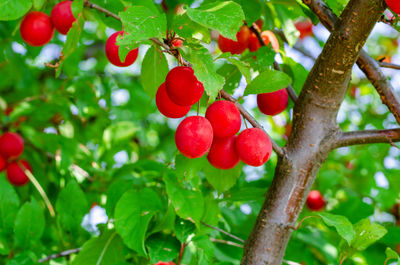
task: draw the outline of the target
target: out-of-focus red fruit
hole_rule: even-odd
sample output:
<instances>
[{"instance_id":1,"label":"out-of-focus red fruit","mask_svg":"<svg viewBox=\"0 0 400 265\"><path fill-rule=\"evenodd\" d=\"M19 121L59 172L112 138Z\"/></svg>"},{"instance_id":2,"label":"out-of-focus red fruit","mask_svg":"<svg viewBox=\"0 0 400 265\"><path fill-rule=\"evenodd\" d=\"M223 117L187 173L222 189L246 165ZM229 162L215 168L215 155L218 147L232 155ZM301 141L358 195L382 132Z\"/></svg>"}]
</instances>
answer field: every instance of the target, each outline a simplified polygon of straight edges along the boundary
<instances>
[{"instance_id":1,"label":"out-of-focus red fruit","mask_svg":"<svg viewBox=\"0 0 400 265\"><path fill-rule=\"evenodd\" d=\"M204 92L204 87L202 83L198 81L196 77L192 68L184 66L178 66L169 71L167 75L165 83L167 94L171 101L178 105L183 106L191 106L200 100Z\"/></svg>"},{"instance_id":2,"label":"out-of-focus red fruit","mask_svg":"<svg viewBox=\"0 0 400 265\"><path fill-rule=\"evenodd\" d=\"M124 62L121 61L119 55L119 47L116 43L118 35L122 35L126 34L122 31L118 31L111 35L108 39L105 46L105 52L109 62L116 66L121 67L126 67L131 65L136 61L138 54L138 48L134 49L129 52L125 58Z\"/></svg>"},{"instance_id":3,"label":"out-of-focus red fruit","mask_svg":"<svg viewBox=\"0 0 400 265\"><path fill-rule=\"evenodd\" d=\"M183 44L183 40L177 39L176 39L172 41L172 45L177 48L181 48Z\"/></svg>"},{"instance_id":4,"label":"out-of-focus red fruit","mask_svg":"<svg viewBox=\"0 0 400 265\"><path fill-rule=\"evenodd\" d=\"M23 40L28 44L32 46L42 46L48 43L52 38L54 34L54 28L50 18L47 14L40 12L36 11L32 11L27 14L22 21L20 27L20 33Z\"/></svg>"},{"instance_id":5,"label":"out-of-focus red fruit","mask_svg":"<svg viewBox=\"0 0 400 265\"><path fill-rule=\"evenodd\" d=\"M272 31L266 30L261 33L262 38L264 39L266 36L271 44L271 45L275 52L279 52L279 48L280 48L278 39L277 39L275 35Z\"/></svg>"},{"instance_id":6,"label":"out-of-focus red fruit","mask_svg":"<svg viewBox=\"0 0 400 265\"><path fill-rule=\"evenodd\" d=\"M207 156L207 158L211 165L218 169L222 169L226 170L235 167L239 162L239 157L236 152L235 148L235 144L236 136L228 138L214 138L211 148Z\"/></svg>"},{"instance_id":7,"label":"out-of-focus red fruit","mask_svg":"<svg viewBox=\"0 0 400 265\"><path fill-rule=\"evenodd\" d=\"M206 118L198 116L193 116L185 118L178 127L175 135L175 139L176 145L179 151L185 156L189 158L197 158L202 156L206 154L210 148L212 144L213 138L213 132L212 127L210 123Z\"/></svg>"},{"instance_id":8,"label":"out-of-focus red fruit","mask_svg":"<svg viewBox=\"0 0 400 265\"><path fill-rule=\"evenodd\" d=\"M257 97L257 104L261 112L267 115L272 115L270 116L276 115L280 113L285 110L288 104L288 94L286 89L282 89L277 91L268 93L258 94Z\"/></svg>"},{"instance_id":9,"label":"out-of-focus red fruit","mask_svg":"<svg viewBox=\"0 0 400 265\"><path fill-rule=\"evenodd\" d=\"M14 108L12 107L7 107L5 111L4 112L5 115L8 116L14 111Z\"/></svg>"},{"instance_id":10,"label":"out-of-focus red fruit","mask_svg":"<svg viewBox=\"0 0 400 265\"><path fill-rule=\"evenodd\" d=\"M306 202L307 207L311 210L314 211L318 211L322 210L325 206L325 201L323 197L319 191L317 190L312 190L308 195Z\"/></svg>"},{"instance_id":11,"label":"out-of-focus red fruit","mask_svg":"<svg viewBox=\"0 0 400 265\"><path fill-rule=\"evenodd\" d=\"M393 11L398 14L400 14L400 1L398 0L386 0L386 2L389 8Z\"/></svg>"},{"instance_id":12,"label":"out-of-focus red fruit","mask_svg":"<svg viewBox=\"0 0 400 265\"><path fill-rule=\"evenodd\" d=\"M165 116L169 118L180 118L186 115L190 110L191 106L182 106L178 105L171 101L167 94L165 83L163 83L158 89L157 93L156 94L156 104L159 111Z\"/></svg>"},{"instance_id":13,"label":"out-of-focus red fruit","mask_svg":"<svg viewBox=\"0 0 400 265\"><path fill-rule=\"evenodd\" d=\"M238 109L234 103L227 101L221 100L223 101L217 101L210 105L207 109L205 116L210 122L213 128L214 136L220 138L231 137L238 133L240 129L241 125L241 118L240 113Z\"/></svg>"},{"instance_id":14,"label":"out-of-focus red fruit","mask_svg":"<svg viewBox=\"0 0 400 265\"><path fill-rule=\"evenodd\" d=\"M173 262L168 262L170 263L164 262L159 262L153 265L175 265L175 263Z\"/></svg>"},{"instance_id":15,"label":"out-of-focus red fruit","mask_svg":"<svg viewBox=\"0 0 400 265\"><path fill-rule=\"evenodd\" d=\"M313 24L311 20L309 19L304 20L295 22L295 26L296 28L300 33L300 39L304 39L305 37L312 36L313 34Z\"/></svg>"},{"instance_id":16,"label":"out-of-focus red fruit","mask_svg":"<svg viewBox=\"0 0 400 265\"><path fill-rule=\"evenodd\" d=\"M251 128L243 131L239 134L235 142L235 146L236 152L239 156L240 160L247 164L256 167L260 166L266 163L269 159L272 153L272 145L270 140L267 134L262 130L258 128Z\"/></svg>"},{"instance_id":17,"label":"out-of-focus red fruit","mask_svg":"<svg viewBox=\"0 0 400 265\"><path fill-rule=\"evenodd\" d=\"M76 20L74 16L73 15L71 7L72 1L67 0L59 3L54 6L51 13L51 20L53 24L57 31L64 35L68 33L68 32L72 26L73 22Z\"/></svg>"},{"instance_id":18,"label":"out-of-focus red fruit","mask_svg":"<svg viewBox=\"0 0 400 265\"><path fill-rule=\"evenodd\" d=\"M250 52L254 52L258 50L261 46L261 45L257 37L254 33L252 33L249 40L249 44L248 49L249 47ZM269 43L269 39L265 34L261 36L265 44L266 45L270 44Z\"/></svg>"},{"instance_id":19,"label":"out-of-focus red fruit","mask_svg":"<svg viewBox=\"0 0 400 265\"><path fill-rule=\"evenodd\" d=\"M232 54L240 54L244 52L248 46L249 44L249 40L251 32L249 28L247 26L243 26L240 30L236 35L237 41L232 40L224 37L221 35L219 36L218 43L219 47L222 52L229 52Z\"/></svg>"},{"instance_id":20,"label":"out-of-focus red fruit","mask_svg":"<svg viewBox=\"0 0 400 265\"><path fill-rule=\"evenodd\" d=\"M6 167L7 178L10 183L16 186L22 186L28 183L29 179L22 168L19 166L17 162L12 162ZM32 169L30 165L27 161L23 160L19 161L25 168L31 172L32 172Z\"/></svg>"},{"instance_id":21,"label":"out-of-focus red fruit","mask_svg":"<svg viewBox=\"0 0 400 265\"><path fill-rule=\"evenodd\" d=\"M264 23L262 19L258 19L254 24L256 24L256 25L260 31L262 30L263 26Z\"/></svg>"},{"instance_id":22,"label":"out-of-focus red fruit","mask_svg":"<svg viewBox=\"0 0 400 265\"><path fill-rule=\"evenodd\" d=\"M5 170L7 163L7 162L0 154L0 171L1 173L4 169Z\"/></svg>"},{"instance_id":23,"label":"out-of-focus red fruit","mask_svg":"<svg viewBox=\"0 0 400 265\"><path fill-rule=\"evenodd\" d=\"M22 137L16 133L6 132L0 136L0 154L6 159L19 157L23 152L24 148L24 141Z\"/></svg>"}]
</instances>

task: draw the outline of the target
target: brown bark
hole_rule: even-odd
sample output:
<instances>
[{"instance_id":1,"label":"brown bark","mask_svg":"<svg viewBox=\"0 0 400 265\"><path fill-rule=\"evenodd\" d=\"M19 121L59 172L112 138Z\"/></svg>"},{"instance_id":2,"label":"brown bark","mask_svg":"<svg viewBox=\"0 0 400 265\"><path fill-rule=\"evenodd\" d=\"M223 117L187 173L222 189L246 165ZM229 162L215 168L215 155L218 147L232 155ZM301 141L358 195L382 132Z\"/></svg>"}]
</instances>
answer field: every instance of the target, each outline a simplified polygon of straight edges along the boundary
<instances>
[{"instance_id":1,"label":"brown bark","mask_svg":"<svg viewBox=\"0 0 400 265\"><path fill-rule=\"evenodd\" d=\"M294 225L302 208L307 195L315 179L321 164L333 148L341 133L336 121L337 113L349 83L351 71L370 32L385 8L384 0L351 0L336 24L332 33L309 75L301 93L294 107L294 114L293 129L284 156L279 159L274 179L252 232L245 246L244 256L242 260L242 265L278 265L282 263L282 259Z\"/></svg>"}]
</instances>

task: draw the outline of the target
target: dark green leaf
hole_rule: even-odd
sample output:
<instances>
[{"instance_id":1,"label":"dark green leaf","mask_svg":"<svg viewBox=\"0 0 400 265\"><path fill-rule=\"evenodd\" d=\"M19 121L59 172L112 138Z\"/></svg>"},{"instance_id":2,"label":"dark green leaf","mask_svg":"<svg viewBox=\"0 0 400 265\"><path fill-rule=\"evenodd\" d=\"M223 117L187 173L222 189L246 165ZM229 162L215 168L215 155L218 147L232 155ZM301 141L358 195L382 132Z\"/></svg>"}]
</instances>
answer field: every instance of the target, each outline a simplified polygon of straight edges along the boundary
<instances>
[{"instance_id":1,"label":"dark green leaf","mask_svg":"<svg viewBox=\"0 0 400 265\"><path fill-rule=\"evenodd\" d=\"M167 61L163 53L158 50L153 46L147 51L142 63L141 74L141 79L143 87L146 92L150 97L154 97L158 88L161 84L165 82L165 78L169 70Z\"/></svg>"},{"instance_id":2,"label":"dark green leaf","mask_svg":"<svg viewBox=\"0 0 400 265\"><path fill-rule=\"evenodd\" d=\"M284 73L279 71L270 70L261 73L247 86L244 95L255 94L267 93L276 91L287 87L291 83L291 79L288 75Z\"/></svg>"}]
</instances>

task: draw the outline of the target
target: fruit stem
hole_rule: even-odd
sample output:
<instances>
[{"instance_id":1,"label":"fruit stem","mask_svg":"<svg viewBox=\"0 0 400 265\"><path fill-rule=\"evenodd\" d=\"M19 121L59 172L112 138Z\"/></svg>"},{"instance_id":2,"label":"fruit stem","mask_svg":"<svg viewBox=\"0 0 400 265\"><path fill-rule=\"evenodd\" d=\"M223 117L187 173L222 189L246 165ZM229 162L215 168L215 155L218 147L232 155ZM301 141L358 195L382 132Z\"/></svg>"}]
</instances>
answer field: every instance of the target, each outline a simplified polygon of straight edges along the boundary
<instances>
[{"instance_id":1,"label":"fruit stem","mask_svg":"<svg viewBox=\"0 0 400 265\"><path fill-rule=\"evenodd\" d=\"M199 116L200 106L200 101L198 101L197 112L197 116Z\"/></svg>"},{"instance_id":2,"label":"fruit stem","mask_svg":"<svg viewBox=\"0 0 400 265\"><path fill-rule=\"evenodd\" d=\"M181 261L183 256L184 250L186 246L186 243L182 243L181 245L180 254L179 252L179 257L177 265L181 265Z\"/></svg>"},{"instance_id":3,"label":"fruit stem","mask_svg":"<svg viewBox=\"0 0 400 265\"><path fill-rule=\"evenodd\" d=\"M55 212L53 207L47 195L43 189L40 184L34 176L22 163L18 162L18 165L22 168L24 172L35 187L43 199L49 211L50 215L54 218L55 216Z\"/></svg>"}]
</instances>

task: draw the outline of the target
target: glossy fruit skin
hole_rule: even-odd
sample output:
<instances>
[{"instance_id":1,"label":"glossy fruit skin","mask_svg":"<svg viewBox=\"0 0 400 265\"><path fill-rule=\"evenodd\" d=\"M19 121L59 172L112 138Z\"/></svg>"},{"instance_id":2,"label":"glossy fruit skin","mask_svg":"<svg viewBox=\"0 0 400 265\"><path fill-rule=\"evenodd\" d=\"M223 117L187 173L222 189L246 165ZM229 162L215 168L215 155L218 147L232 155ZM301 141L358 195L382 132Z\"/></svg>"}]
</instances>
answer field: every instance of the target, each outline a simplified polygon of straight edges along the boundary
<instances>
[{"instance_id":1,"label":"glossy fruit skin","mask_svg":"<svg viewBox=\"0 0 400 265\"><path fill-rule=\"evenodd\" d=\"M207 156L207 158L211 165L216 168L225 170L233 168L239 163L240 159L236 152L235 147L236 136L228 138L214 138L211 148Z\"/></svg>"},{"instance_id":2,"label":"glossy fruit skin","mask_svg":"<svg viewBox=\"0 0 400 265\"><path fill-rule=\"evenodd\" d=\"M249 39L249 43L248 47L250 51L250 52L254 52L258 50L261 46L261 45L257 37L254 33L252 33ZM269 44L269 38L266 36L261 35L262 38L266 46L267 45Z\"/></svg>"},{"instance_id":3,"label":"glossy fruit skin","mask_svg":"<svg viewBox=\"0 0 400 265\"><path fill-rule=\"evenodd\" d=\"M272 145L268 135L262 130L258 128L250 128L241 132L238 136L235 142L235 149L241 161L248 165L256 167L260 166L266 163L269 159L272 153Z\"/></svg>"},{"instance_id":4,"label":"glossy fruit skin","mask_svg":"<svg viewBox=\"0 0 400 265\"><path fill-rule=\"evenodd\" d=\"M105 52L108 59L110 63L116 66L121 67L126 67L131 65L136 61L138 54L138 48L131 50L127 55L124 62L121 61L119 57L119 47L120 46L116 45L117 38L119 35L123 35L125 33L122 31L118 31L111 35L108 39L105 46Z\"/></svg>"},{"instance_id":5,"label":"glossy fruit skin","mask_svg":"<svg viewBox=\"0 0 400 265\"><path fill-rule=\"evenodd\" d=\"M288 94L286 89L282 89L277 91L268 93L258 94L257 97L257 105L261 112L267 115L272 115L270 116L276 115L284 111L288 105Z\"/></svg>"},{"instance_id":6,"label":"glossy fruit skin","mask_svg":"<svg viewBox=\"0 0 400 265\"><path fill-rule=\"evenodd\" d=\"M4 157L0 155L0 172L4 171L6 168L7 163L6 159L2 158Z\"/></svg>"},{"instance_id":7,"label":"glossy fruit skin","mask_svg":"<svg viewBox=\"0 0 400 265\"><path fill-rule=\"evenodd\" d=\"M218 43L219 47L222 52L229 52L232 54L240 54L244 52L245 51L249 44L249 39L251 34L250 30L247 26L243 26L240 30L236 35L237 41L232 40L224 37L221 35L219 36Z\"/></svg>"},{"instance_id":8,"label":"glossy fruit skin","mask_svg":"<svg viewBox=\"0 0 400 265\"><path fill-rule=\"evenodd\" d=\"M205 116L210 122L213 128L214 136L220 138L231 137L238 133L240 129L241 125L241 118L240 113L238 109L234 103L227 101L221 100L223 101L217 101L211 104L207 109Z\"/></svg>"},{"instance_id":9,"label":"glossy fruit skin","mask_svg":"<svg viewBox=\"0 0 400 265\"><path fill-rule=\"evenodd\" d=\"M73 15L71 7L72 1L66 0L68 1L63 1L55 5L52 10L51 15L51 20L54 26L59 33L66 35L70 29L71 28L73 23L76 19Z\"/></svg>"},{"instance_id":10,"label":"glossy fruit skin","mask_svg":"<svg viewBox=\"0 0 400 265\"><path fill-rule=\"evenodd\" d=\"M275 35L272 31L266 30L261 33L262 38L268 38L271 45L275 52L279 52L279 48L280 48L279 42Z\"/></svg>"},{"instance_id":11,"label":"glossy fruit skin","mask_svg":"<svg viewBox=\"0 0 400 265\"><path fill-rule=\"evenodd\" d=\"M326 204L324 199L320 192L317 190L312 190L308 195L306 202L307 207L311 210L314 211L318 211L322 210L325 206L325 204Z\"/></svg>"},{"instance_id":12,"label":"glossy fruit skin","mask_svg":"<svg viewBox=\"0 0 400 265\"><path fill-rule=\"evenodd\" d=\"M184 119L180 124L177 129L175 136L175 142L178 149L183 155L189 158L197 158L202 156L206 154L210 148L212 144L213 138L213 132L212 127L210 123L206 118L198 116L192 116Z\"/></svg>"},{"instance_id":13,"label":"glossy fruit skin","mask_svg":"<svg viewBox=\"0 0 400 265\"><path fill-rule=\"evenodd\" d=\"M183 45L183 40L179 39L176 39L172 41L172 45L177 48L181 48Z\"/></svg>"},{"instance_id":14,"label":"glossy fruit skin","mask_svg":"<svg viewBox=\"0 0 400 265\"><path fill-rule=\"evenodd\" d=\"M28 183L29 179L22 168L19 166L17 162L13 162L8 165L6 170L7 176L8 181L12 184L16 186L22 186ZM25 168L32 172L32 169L30 165L27 161L21 159L20 163L24 165Z\"/></svg>"},{"instance_id":15,"label":"glossy fruit skin","mask_svg":"<svg viewBox=\"0 0 400 265\"><path fill-rule=\"evenodd\" d=\"M22 21L20 27L20 33L23 40L28 44L32 46L42 46L48 43L52 38L54 34L54 27L49 16L44 13L36 11L32 11L27 14Z\"/></svg>"},{"instance_id":16,"label":"glossy fruit skin","mask_svg":"<svg viewBox=\"0 0 400 265\"><path fill-rule=\"evenodd\" d=\"M397 0L386 0L386 3L390 9L394 11L395 13L400 14L400 2Z\"/></svg>"},{"instance_id":17,"label":"glossy fruit skin","mask_svg":"<svg viewBox=\"0 0 400 265\"><path fill-rule=\"evenodd\" d=\"M295 26L298 31L300 32L300 39L304 39L306 37L314 35L313 34L312 28L313 30L313 24L311 20L307 19L308 20L299 21L295 22Z\"/></svg>"},{"instance_id":18,"label":"glossy fruit skin","mask_svg":"<svg viewBox=\"0 0 400 265\"><path fill-rule=\"evenodd\" d=\"M15 133L10 132L6 132L0 136L0 154L6 159L19 157L23 152L24 148L24 142L23 138L19 135Z\"/></svg>"},{"instance_id":19,"label":"glossy fruit skin","mask_svg":"<svg viewBox=\"0 0 400 265\"><path fill-rule=\"evenodd\" d=\"M165 85L168 96L175 104L182 106L190 106L194 104L200 100L204 92L204 87L202 83L198 81L196 77L192 68L184 66L178 66L169 71L166 77Z\"/></svg>"},{"instance_id":20,"label":"glossy fruit skin","mask_svg":"<svg viewBox=\"0 0 400 265\"><path fill-rule=\"evenodd\" d=\"M157 91L156 96L156 104L159 111L165 116L169 118L180 118L186 115L190 110L191 106L180 106L171 101L167 94L165 83L161 84Z\"/></svg>"}]
</instances>

